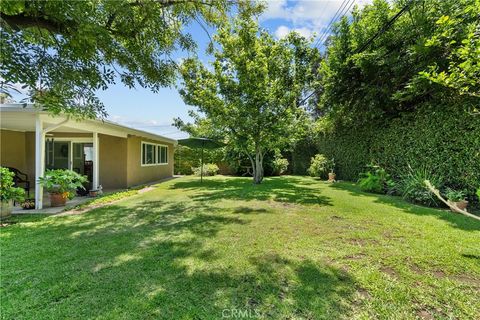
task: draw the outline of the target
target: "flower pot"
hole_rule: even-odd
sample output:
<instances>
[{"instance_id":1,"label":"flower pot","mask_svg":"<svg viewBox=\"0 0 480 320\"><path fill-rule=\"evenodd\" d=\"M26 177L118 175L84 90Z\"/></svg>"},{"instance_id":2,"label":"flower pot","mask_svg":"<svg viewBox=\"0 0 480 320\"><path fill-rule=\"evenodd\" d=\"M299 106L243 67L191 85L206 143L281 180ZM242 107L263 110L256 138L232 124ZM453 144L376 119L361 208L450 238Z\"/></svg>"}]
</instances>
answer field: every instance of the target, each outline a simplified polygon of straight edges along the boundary
<instances>
[{"instance_id":1,"label":"flower pot","mask_svg":"<svg viewBox=\"0 0 480 320\"><path fill-rule=\"evenodd\" d=\"M13 209L13 201L11 200L7 202L0 201L0 219L4 219L10 217Z\"/></svg>"},{"instance_id":2,"label":"flower pot","mask_svg":"<svg viewBox=\"0 0 480 320\"><path fill-rule=\"evenodd\" d=\"M335 182L336 174L334 173L329 173L328 176L328 182Z\"/></svg>"},{"instance_id":3,"label":"flower pot","mask_svg":"<svg viewBox=\"0 0 480 320\"><path fill-rule=\"evenodd\" d=\"M35 199L24 199L26 200L21 203L21 207L24 209L22 210L28 210L35 209Z\"/></svg>"},{"instance_id":4,"label":"flower pot","mask_svg":"<svg viewBox=\"0 0 480 320\"><path fill-rule=\"evenodd\" d=\"M98 195L98 190L90 190L89 192L89 196L92 197L97 197Z\"/></svg>"},{"instance_id":5,"label":"flower pot","mask_svg":"<svg viewBox=\"0 0 480 320\"><path fill-rule=\"evenodd\" d=\"M451 203L452 203L459 208L459 209L464 210L466 209L468 205L468 201L467 200L463 200L461 201L451 201Z\"/></svg>"},{"instance_id":6,"label":"flower pot","mask_svg":"<svg viewBox=\"0 0 480 320\"><path fill-rule=\"evenodd\" d=\"M50 193L50 203L51 207L56 207L65 206L66 204L67 197L66 197L61 193Z\"/></svg>"}]
</instances>

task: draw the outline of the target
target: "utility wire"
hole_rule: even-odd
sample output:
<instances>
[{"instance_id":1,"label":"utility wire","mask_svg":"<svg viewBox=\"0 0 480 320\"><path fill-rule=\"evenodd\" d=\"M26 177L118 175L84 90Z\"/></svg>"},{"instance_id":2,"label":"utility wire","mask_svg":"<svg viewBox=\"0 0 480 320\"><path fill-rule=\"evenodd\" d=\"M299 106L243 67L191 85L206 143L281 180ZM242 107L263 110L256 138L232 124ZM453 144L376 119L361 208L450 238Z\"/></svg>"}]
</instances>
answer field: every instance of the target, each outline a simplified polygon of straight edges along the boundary
<instances>
[{"instance_id":1,"label":"utility wire","mask_svg":"<svg viewBox=\"0 0 480 320\"><path fill-rule=\"evenodd\" d=\"M361 49L356 50L354 54L357 54L362 52L377 38L388 30L398 18L406 12L414 2L416 0L410 0L403 8L384 25L380 30L363 45L359 48ZM302 106L309 98L315 94L318 90L315 90L302 100L299 104L299 106Z\"/></svg>"},{"instance_id":2,"label":"utility wire","mask_svg":"<svg viewBox=\"0 0 480 320\"><path fill-rule=\"evenodd\" d=\"M328 38L329 33L331 29L337 21L345 16L345 15L349 10L353 4L354 4L355 0L344 0L342 4L337 11L337 13L332 18L327 26L325 30L319 38L315 45L315 47L316 47L320 48L321 46L325 44L325 43Z\"/></svg>"},{"instance_id":3,"label":"utility wire","mask_svg":"<svg viewBox=\"0 0 480 320\"><path fill-rule=\"evenodd\" d=\"M342 8L346 3L347 1L351 1L349 0L343 0L343 1L335 13L335 14L330 21L325 30L321 35L319 35L318 39L314 45L314 47L317 47L320 42L320 38L321 40L325 34Z\"/></svg>"},{"instance_id":4,"label":"utility wire","mask_svg":"<svg viewBox=\"0 0 480 320\"><path fill-rule=\"evenodd\" d=\"M357 50L356 49L355 54L363 52L373 41L388 30L398 18L406 12L413 3L416 0L410 0L402 9L385 24L380 30L363 45Z\"/></svg>"}]
</instances>

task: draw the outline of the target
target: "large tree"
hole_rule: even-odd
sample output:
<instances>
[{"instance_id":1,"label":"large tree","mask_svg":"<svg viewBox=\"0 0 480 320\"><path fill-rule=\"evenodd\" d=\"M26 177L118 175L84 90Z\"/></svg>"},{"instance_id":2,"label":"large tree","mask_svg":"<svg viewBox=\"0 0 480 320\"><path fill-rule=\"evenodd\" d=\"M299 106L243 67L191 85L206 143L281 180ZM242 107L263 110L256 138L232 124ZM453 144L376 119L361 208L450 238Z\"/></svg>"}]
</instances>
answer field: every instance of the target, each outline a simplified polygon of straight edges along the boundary
<instances>
[{"instance_id":1,"label":"large tree","mask_svg":"<svg viewBox=\"0 0 480 320\"><path fill-rule=\"evenodd\" d=\"M253 170L253 183L261 183L263 176L263 158L267 152L283 147L295 139L299 130L305 122L305 113L301 104L305 87L312 79L312 66L318 57L318 51L309 47L310 42L294 33L281 40L276 40L266 31L261 29L252 12L241 7L238 16L222 26L214 37L215 42L211 50L214 59L210 66L205 65L196 59L188 59L182 64L183 88L180 92L186 103L197 107L203 117L196 117L197 124L208 125L217 136L224 136L229 146L240 150L249 157Z\"/></svg>"},{"instance_id":2,"label":"large tree","mask_svg":"<svg viewBox=\"0 0 480 320\"><path fill-rule=\"evenodd\" d=\"M72 1L2 0L0 4L1 59L2 65L0 72L3 93L7 93L12 84L23 84L30 92L30 98L54 113L64 112L90 117L106 115L103 106L95 94L96 90L104 89L118 79L128 87L133 87L137 85L157 91L162 87L174 84L176 64L170 55L176 50L192 50L196 46L191 36L184 31L184 26L193 21L200 24L214 24L221 19L228 7L229 0L96 0Z\"/></svg>"}]
</instances>

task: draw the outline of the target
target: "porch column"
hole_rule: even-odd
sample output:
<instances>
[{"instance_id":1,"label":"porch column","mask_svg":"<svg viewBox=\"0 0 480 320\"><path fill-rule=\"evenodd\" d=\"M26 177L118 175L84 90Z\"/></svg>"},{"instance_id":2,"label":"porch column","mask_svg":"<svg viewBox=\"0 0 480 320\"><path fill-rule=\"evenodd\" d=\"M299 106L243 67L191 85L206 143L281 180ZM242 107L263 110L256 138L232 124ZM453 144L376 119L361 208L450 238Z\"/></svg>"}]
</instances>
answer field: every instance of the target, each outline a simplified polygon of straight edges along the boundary
<instances>
[{"instance_id":1,"label":"porch column","mask_svg":"<svg viewBox=\"0 0 480 320\"><path fill-rule=\"evenodd\" d=\"M44 176L45 166L45 135L43 131L43 123L41 119L39 114L36 115L35 142L35 209L43 209L43 187L39 183L39 178Z\"/></svg>"},{"instance_id":2,"label":"porch column","mask_svg":"<svg viewBox=\"0 0 480 320\"><path fill-rule=\"evenodd\" d=\"M97 190L99 186L99 144L98 133L94 131L93 136L93 169L92 188L93 190Z\"/></svg>"}]
</instances>

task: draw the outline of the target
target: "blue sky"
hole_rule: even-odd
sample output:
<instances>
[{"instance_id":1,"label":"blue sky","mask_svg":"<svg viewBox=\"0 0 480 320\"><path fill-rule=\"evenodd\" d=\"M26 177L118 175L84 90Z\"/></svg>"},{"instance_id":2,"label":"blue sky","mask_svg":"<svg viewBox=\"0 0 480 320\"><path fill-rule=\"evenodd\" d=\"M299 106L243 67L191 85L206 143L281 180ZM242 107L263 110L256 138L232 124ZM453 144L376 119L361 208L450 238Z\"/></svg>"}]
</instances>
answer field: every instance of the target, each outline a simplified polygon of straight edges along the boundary
<instances>
[{"instance_id":1,"label":"blue sky","mask_svg":"<svg viewBox=\"0 0 480 320\"><path fill-rule=\"evenodd\" d=\"M185 105L176 88L165 88L156 94L144 88L129 89L119 83L104 91L97 92L99 97L106 107L110 120L132 127L148 131L177 139L186 137L186 134L181 132L171 125L174 118L179 117L187 121L189 121L188 110L195 107ZM326 27L340 7L345 4L344 11L349 8L353 10L353 5L363 6L372 0L316 0L299 0L295 1L281 0L268 0L267 8L260 18L261 26L267 29L278 38L284 37L290 31L295 31L308 38L313 36L316 41L325 31ZM198 55L203 61L208 59L204 52L210 38L198 24L193 24L186 30L192 34L198 45ZM178 52L173 56L177 59L184 57L186 53ZM210 30L211 34L216 31Z\"/></svg>"}]
</instances>

